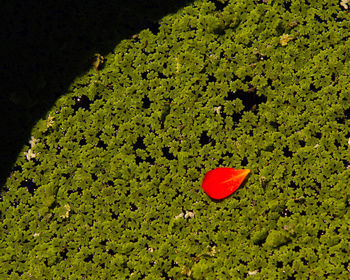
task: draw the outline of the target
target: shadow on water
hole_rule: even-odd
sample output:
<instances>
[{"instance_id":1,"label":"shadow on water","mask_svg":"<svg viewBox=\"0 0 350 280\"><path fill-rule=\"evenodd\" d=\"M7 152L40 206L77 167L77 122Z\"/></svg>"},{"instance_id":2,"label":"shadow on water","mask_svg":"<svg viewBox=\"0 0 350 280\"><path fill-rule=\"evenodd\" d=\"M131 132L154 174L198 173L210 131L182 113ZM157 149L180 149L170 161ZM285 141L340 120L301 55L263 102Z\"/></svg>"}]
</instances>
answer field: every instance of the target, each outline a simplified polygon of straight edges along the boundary
<instances>
[{"instance_id":1,"label":"shadow on water","mask_svg":"<svg viewBox=\"0 0 350 280\"><path fill-rule=\"evenodd\" d=\"M167 14L174 13L179 9L193 2L192 0L170 0L166 1L156 0L134 0L130 1L112 0L57 1L50 0L46 1L9 1L1 6L2 22L2 66L0 72L2 79L0 100L1 104L0 141L0 188L4 185L23 145L28 142L33 125L44 116L58 98L65 93L68 87L75 77L84 73L90 68L93 55L98 52L104 55L112 51L121 40L129 38L144 29L149 28L153 33L157 33L159 26L158 21Z\"/></svg>"}]
</instances>

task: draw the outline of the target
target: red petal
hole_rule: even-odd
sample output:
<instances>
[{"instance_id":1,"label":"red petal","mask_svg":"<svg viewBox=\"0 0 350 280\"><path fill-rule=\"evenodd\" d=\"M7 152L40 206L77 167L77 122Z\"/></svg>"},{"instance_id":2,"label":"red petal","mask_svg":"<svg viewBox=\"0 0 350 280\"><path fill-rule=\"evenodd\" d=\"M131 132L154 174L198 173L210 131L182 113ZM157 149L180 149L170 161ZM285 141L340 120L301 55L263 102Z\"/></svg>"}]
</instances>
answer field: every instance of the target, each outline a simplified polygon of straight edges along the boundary
<instances>
[{"instance_id":1,"label":"red petal","mask_svg":"<svg viewBox=\"0 0 350 280\"><path fill-rule=\"evenodd\" d=\"M203 189L211 198L216 199L222 199L230 195L237 190L242 183L246 177L250 173L250 169L244 169L224 168L217 168L207 172L204 177L202 184Z\"/></svg>"}]
</instances>

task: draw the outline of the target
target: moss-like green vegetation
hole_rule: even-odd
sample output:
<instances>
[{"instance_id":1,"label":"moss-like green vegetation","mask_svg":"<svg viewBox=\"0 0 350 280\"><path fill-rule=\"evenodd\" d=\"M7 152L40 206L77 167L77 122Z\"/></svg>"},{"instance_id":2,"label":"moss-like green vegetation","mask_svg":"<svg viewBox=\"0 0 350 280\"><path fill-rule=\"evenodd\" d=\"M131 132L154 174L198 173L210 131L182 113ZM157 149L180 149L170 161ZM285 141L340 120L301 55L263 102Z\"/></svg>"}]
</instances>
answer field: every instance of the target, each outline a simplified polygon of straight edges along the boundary
<instances>
[{"instance_id":1,"label":"moss-like green vegetation","mask_svg":"<svg viewBox=\"0 0 350 280\"><path fill-rule=\"evenodd\" d=\"M22 151L0 197L0 279L244 279L349 279L350 275L350 185L350 113L349 12L337 1L315 1L244 0L213 2L202 0L160 20L160 31L156 35L147 30L117 46L114 53L107 56L99 74L93 69L83 77L78 78L42 121L33 128L31 141ZM230 197L220 202L213 202L201 189L201 180L206 172L218 166L249 168L253 171L246 184Z\"/></svg>"}]
</instances>

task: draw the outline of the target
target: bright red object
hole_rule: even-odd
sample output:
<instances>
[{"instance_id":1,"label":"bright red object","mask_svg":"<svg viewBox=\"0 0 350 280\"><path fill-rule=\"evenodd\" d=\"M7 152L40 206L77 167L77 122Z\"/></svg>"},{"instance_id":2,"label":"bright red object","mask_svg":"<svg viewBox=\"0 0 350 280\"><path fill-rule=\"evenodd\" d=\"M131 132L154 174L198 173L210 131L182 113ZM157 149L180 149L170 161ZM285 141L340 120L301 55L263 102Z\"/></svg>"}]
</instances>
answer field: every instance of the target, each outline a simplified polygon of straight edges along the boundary
<instances>
[{"instance_id":1,"label":"bright red object","mask_svg":"<svg viewBox=\"0 0 350 280\"><path fill-rule=\"evenodd\" d=\"M250 173L250 169L237 169L225 167L218 168L208 171L205 175L202 184L203 189L211 198L216 199L222 199L230 195L237 190L242 183L246 177Z\"/></svg>"}]
</instances>

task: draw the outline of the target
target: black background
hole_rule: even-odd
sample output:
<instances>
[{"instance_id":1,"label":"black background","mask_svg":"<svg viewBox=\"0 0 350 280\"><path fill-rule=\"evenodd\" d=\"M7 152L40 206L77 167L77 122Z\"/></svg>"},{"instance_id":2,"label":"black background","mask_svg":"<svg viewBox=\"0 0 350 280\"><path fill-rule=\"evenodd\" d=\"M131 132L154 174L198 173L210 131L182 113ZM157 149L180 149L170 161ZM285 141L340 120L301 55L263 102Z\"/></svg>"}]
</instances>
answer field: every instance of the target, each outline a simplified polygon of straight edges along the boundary
<instances>
[{"instance_id":1,"label":"black background","mask_svg":"<svg viewBox=\"0 0 350 280\"><path fill-rule=\"evenodd\" d=\"M43 117L59 97L64 94L75 77L84 73L91 67L92 58L96 52L105 55L112 51L121 40L130 38L145 28L149 28L154 34L158 32L159 25L158 21L167 14L174 13L179 9L189 4L190 0L150 0L144 1L140 0L124 1L116 0L56 1L48 1L9 1L1 7L2 28L1 37L2 46L1 57L2 62L1 73L1 95L0 150L1 154L0 165L0 186L3 186L13 167L18 155L24 144L28 143L32 127L39 119Z\"/></svg>"}]
</instances>

